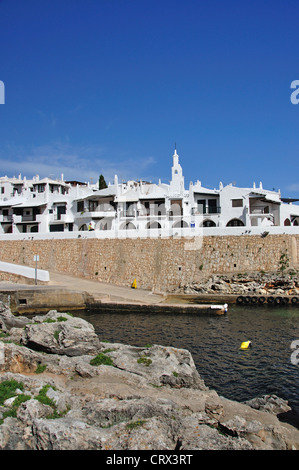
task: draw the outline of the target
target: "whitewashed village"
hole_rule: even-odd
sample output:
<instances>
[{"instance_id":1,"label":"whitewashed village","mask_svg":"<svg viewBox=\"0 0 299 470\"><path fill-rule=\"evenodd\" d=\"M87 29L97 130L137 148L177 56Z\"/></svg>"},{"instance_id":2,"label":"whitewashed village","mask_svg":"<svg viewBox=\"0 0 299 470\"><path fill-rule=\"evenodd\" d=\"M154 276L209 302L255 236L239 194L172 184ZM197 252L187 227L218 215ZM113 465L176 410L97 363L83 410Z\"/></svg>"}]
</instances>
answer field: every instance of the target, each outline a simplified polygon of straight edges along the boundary
<instances>
[{"instance_id":1,"label":"whitewashed village","mask_svg":"<svg viewBox=\"0 0 299 470\"><path fill-rule=\"evenodd\" d=\"M20 176L11 178L6 176L0 177L0 237L16 239L37 238L62 238L87 237L109 238L187 236L260 234L265 237L268 233L299 233L299 207L296 203L298 199L283 198L280 191L263 189L262 181L247 188L241 188L232 184L224 185L220 182L217 188L211 189L203 186L200 181L191 182L186 189L182 168L176 148L172 158L171 179L167 184L160 181L158 184L144 181L119 181L117 176L105 189L99 189L99 182L94 184L65 180L63 175L58 179L44 178L40 179L38 175L30 179Z\"/></svg>"}]
</instances>

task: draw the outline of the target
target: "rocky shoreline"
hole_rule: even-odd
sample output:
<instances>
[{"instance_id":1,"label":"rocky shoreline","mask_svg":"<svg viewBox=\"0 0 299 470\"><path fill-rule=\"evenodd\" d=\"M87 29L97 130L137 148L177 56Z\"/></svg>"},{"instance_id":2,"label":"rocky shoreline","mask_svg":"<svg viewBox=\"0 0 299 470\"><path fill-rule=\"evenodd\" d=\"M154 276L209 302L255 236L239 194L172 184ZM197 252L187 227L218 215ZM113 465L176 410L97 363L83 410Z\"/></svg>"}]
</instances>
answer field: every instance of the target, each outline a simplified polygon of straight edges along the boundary
<instances>
[{"instance_id":1,"label":"rocky shoreline","mask_svg":"<svg viewBox=\"0 0 299 470\"><path fill-rule=\"evenodd\" d=\"M299 276L297 271L293 269L288 269L282 272L260 272L242 273L224 274L226 275L215 274L209 277L202 277L189 284L183 284L174 292L188 294L217 294L228 295L232 294L237 295L270 295L295 296L299 296Z\"/></svg>"},{"instance_id":2,"label":"rocky shoreline","mask_svg":"<svg viewBox=\"0 0 299 470\"><path fill-rule=\"evenodd\" d=\"M106 343L97 336L92 325L82 319L53 310L44 315L38 315L31 318L14 316L5 304L0 303L0 450L156 450L163 451L212 450L284 450L299 449L299 430L287 423L280 421L278 416L291 410L286 401L274 396L261 397L248 403L240 403L226 399L207 387L197 372L190 351L157 345L146 345L142 348L118 343Z\"/></svg>"}]
</instances>

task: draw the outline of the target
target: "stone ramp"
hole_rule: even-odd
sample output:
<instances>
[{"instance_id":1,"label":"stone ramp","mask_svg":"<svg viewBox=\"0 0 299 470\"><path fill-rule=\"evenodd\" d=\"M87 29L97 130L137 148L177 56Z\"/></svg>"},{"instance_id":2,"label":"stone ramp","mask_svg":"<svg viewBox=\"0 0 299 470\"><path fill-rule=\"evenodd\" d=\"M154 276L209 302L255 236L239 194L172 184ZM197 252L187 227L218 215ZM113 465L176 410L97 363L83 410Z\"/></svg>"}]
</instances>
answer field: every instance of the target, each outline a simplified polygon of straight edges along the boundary
<instances>
[{"instance_id":1,"label":"stone ramp","mask_svg":"<svg viewBox=\"0 0 299 470\"><path fill-rule=\"evenodd\" d=\"M94 299L100 302L106 301L148 304L157 304L164 301L164 295L157 294L141 289L135 289L127 287L118 286L91 280L90 279L80 278L62 273L50 272L50 280L48 284L50 286L56 286L60 288L64 288L69 290L76 291L86 292L91 295Z\"/></svg>"}]
</instances>

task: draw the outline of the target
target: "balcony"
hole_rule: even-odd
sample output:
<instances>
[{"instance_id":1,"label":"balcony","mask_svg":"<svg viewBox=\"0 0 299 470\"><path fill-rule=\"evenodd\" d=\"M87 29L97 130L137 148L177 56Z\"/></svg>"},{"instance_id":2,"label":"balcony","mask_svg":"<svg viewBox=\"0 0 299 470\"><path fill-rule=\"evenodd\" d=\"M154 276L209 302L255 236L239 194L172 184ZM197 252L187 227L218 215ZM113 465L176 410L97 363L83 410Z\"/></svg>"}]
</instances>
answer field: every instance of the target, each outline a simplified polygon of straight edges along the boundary
<instances>
[{"instance_id":1,"label":"balcony","mask_svg":"<svg viewBox=\"0 0 299 470\"><path fill-rule=\"evenodd\" d=\"M120 218L135 218L136 214L137 216L137 211L135 210L127 210L123 211L120 211Z\"/></svg>"},{"instance_id":2,"label":"balcony","mask_svg":"<svg viewBox=\"0 0 299 470\"><path fill-rule=\"evenodd\" d=\"M159 217L167 215L165 210L147 209L141 209L137 211L137 216L140 217L154 217L156 218Z\"/></svg>"},{"instance_id":3,"label":"balcony","mask_svg":"<svg viewBox=\"0 0 299 470\"><path fill-rule=\"evenodd\" d=\"M13 216L11 215L0 215L0 223L11 223L13 220Z\"/></svg>"},{"instance_id":4,"label":"balcony","mask_svg":"<svg viewBox=\"0 0 299 470\"><path fill-rule=\"evenodd\" d=\"M36 214L29 214L27 215L22 215L21 218L21 222L29 222L36 221Z\"/></svg>"},{"instance_id":5,"label":"balcony","mask_svg":"<svg viewBox=\"0 0 299 470\"><path fill-rule=\"evenodd\" d=\"M206 207L202 206L203 207L197 208L200 210L194 210L192 215L207 215L220 214L221 212L221 207L219 206L211 206Z\"/></svg>"},{"instance_id":6,"label":"balcony","mask_svg":"<svg viewBox=\"0 0 299 470\"><path fill-rule=\"evenodd\" d=\"M95 211L85 211L79 212L76 214L76 218L89 218L93 219L107 217L114 218L116 214L116 211L114 210L99 210Z\"/></svg>"},{"instance_id":7,"label":"balcony","mask_svg":"<svg viewBox=\"0 0 299 470\"><path fill-rule=\"evenodd\" d=\"M74 218L72 214L64 214L56 213L50 215L50 219L49 221L50 223L61 222L66 223L70 223L74 222Z\"/></svg>"},{"instance_id":8,"label":"balcony","mask_svg":"<svg viewBox=\"0 0 299 470\"><path fill-rule=\"evenodd\" d=\"M252 206L254 207L250 207L250 214L248 215L255 215L268 214L270 213L269 208L269 206Z\"/></svg>"}]
</instances>

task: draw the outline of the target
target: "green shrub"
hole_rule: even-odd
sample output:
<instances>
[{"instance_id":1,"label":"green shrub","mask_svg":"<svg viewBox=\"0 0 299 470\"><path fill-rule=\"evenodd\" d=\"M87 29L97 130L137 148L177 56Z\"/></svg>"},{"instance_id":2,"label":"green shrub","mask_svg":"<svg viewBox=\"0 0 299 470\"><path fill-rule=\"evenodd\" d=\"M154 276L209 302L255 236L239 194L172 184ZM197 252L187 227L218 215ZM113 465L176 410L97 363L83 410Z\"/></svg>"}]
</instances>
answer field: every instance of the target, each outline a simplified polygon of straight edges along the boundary
<instances>
[{"instance_id":1,"label":"green shrub","mask_svg":"<svg viewBox=\"0 0 299 470\"><path fill-rule=\"evenodd\" d=\"M50 406L53 410L53 412L47 416L46 415L46 419L54 419L63 417L69 410L69 406L64 411L59 413L56 406L55 402L50 398L47 395L47 391L51 388L56 391L56 388L48 384L44 386L43 386L38 395L36 398L42 404Z\"/></svg>"},{"instance_id":2,"label":"green shrub","mask_svg":"<svg viewBox=\"0 0 299 470\"><path fill-rule=\"evenodd\" d=\"M56 406L53 400L47 396L47 390L48 392L49 388L53 388L54 390L54 387L52 387L48 384L44 386L43 386L40 391L36 398L39 402L45 405L51 406L52 408L56 408Z\"/></svg>"},{"instance_id":3,"label":"green shrub","mask_svg":"<svg viewBox=\"0 0 299 470\"><path fill-rule=\"evenodd\" d=\"M14 380L6 380L0 383L0 405L3 405L4 401L7 399L12 397L16 395L16 390L18 389L23 390L24 386L22 382L19 382L13 379Z\"/></svg>"},{"instance_id":4,"label":"green shrub","mask_svg":"<svg viewBox=\"0 0 299 470\"><path fill-rule=\"evenodd\" d=\"M47 365L38 364L36 369L35 372L37 374L42 373L46 370L47 366Z\"/></svg>"},{"instance_id":5,"label":"green shrub","mask_svg":"<svg viewBox=\"0 0 299 470\"><path fill-rule=\"evenodd\" d=\"M92 359L90 360L90 364L93 366L104 365L113 366L114 364L112 359L108 356L102 353L100 353Z\"/></svg>"},{"instance_id":6,"label":"green shrub","mask_svg":"<svg viewBox=\"0 0 299 470\"><path fill-rule=\"evenodd\" d=\"M18 408L21 404L21 403L25 402L30 399L31 399L31 396L23 394L21 394L17 396L13 403L11 408L3 413L3 420L7 417L16 417Z\"/></svg>"},{"instance_id":7,"label":"green shrub","mask_svg":"<svg viewBox=\"0 0 299 470\"><path fill-rule=\"evenodd\" d=\"M131 422L126 425L127 430L133 430L137 428L142 426L146 421L144 420L139 420Z\"/></svg>"},{"instance_id":8,"label":"green shrub","mask_svg":"<svg viewBox=\"0 0 299 470\"><path fill-rule=\"evenodd\" d=\"M142 364L143 364L148 367L152 362L153 361L149 358L144 356L142 357L140 357L137 361L137 363Z\"/></svg>"},{"instance_id":9,"label":"green shrub","mask_svg":"<svg viewBox=\"0 0 299 470\"><path fill-rule=\"evenodd\" d=\"M4 332L0 330L0 338L5 338L9 337L9 334Z\"/></svg>"},{"instance_id":10,"label":"green shrub","mask_svg":"<svg viewBox=\"0 0 299 470\"><path fill-rule=\"evenodd\" d=\"M57 329L54 333L54 337L57 342L58 342L59 338L59 335L60 331L58 330Z\"/></svg>"}]
</instances>

